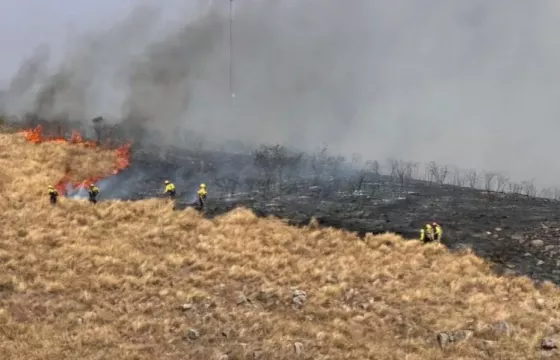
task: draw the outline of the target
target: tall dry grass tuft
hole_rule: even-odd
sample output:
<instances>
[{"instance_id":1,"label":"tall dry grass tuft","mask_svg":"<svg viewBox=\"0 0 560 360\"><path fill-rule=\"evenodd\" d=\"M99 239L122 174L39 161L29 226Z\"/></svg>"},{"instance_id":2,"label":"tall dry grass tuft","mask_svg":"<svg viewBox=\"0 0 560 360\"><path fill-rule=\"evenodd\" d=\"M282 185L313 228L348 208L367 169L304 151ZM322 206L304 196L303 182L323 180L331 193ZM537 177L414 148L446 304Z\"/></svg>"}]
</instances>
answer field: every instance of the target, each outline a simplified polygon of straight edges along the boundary
<instances>
[{"instance_id":1,"label":"tall dry grass tuft","mask_svg":"<svg viewBox=\"0 0 560 360\"><path fill-rule=\"evenodd\" d=\"M106 201L93 206L85 201L62 199L55 208L49 205L45 195L45 186L59 179L68 163L76 177L92 177L111 167L115 156L110 152L87 150L64 145L26 143L19 135L0 135L1 224L0 257L0 351L3 359L216 359L227 353L230 359L262 358L295 359L297 347L301 359L532 359L541 356L537 349L542 336L560 329L559 313L560 293L552 283L537 288L526 278L496 278L486 263L471 253L452 255L442 245L425 245L389 234L361 239L343 231L312 226L300 229L288 226L280 220L258 218L248 209L238 209L210 221L192 209L174 212L168 202L156 199L137 202ZM438 330L470 329L475 335L463 343L440 350L434 338ZM494 336L488 326L504 319L516 330L509 336ZM307 295L300 305L293 301L294 290L304 290Z\"/></svg>"}]
</instances>

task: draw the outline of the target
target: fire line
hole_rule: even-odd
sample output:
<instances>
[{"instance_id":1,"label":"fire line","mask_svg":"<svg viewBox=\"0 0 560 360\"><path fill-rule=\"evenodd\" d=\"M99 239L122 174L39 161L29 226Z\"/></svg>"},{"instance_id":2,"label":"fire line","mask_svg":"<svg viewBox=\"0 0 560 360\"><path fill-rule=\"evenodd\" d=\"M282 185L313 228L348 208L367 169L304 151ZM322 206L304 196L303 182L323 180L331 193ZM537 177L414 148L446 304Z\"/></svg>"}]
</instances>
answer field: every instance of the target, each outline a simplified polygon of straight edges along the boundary
<instances>
[{"instance_id":1,"label":"fire line","mask_svg":"<svg viewBox=\"0 0 560 360\"><path fill-rule=\"evenodd\" d=\"M61 195L67 195L67 188L69 184L74 188L81 188L86 187L93 183L97 182L112 175L116 175L129 166L130 162L130 152L131 144L126 144L114 149L117 158L114 165L107 175L94 177L79 181L71 182L71 170L67 171L65 175L54 185ZM68 140L62 137L46 136L43 133L43 129L40 124L36 127L28 130L21 131L26 140L32 143L37 144L47 142L51 142L65 144L71 144L81 146L88 148L96 148L97 146L96 141L85 140L78 131L74 131Z\"/></svg>"}]
</instances>

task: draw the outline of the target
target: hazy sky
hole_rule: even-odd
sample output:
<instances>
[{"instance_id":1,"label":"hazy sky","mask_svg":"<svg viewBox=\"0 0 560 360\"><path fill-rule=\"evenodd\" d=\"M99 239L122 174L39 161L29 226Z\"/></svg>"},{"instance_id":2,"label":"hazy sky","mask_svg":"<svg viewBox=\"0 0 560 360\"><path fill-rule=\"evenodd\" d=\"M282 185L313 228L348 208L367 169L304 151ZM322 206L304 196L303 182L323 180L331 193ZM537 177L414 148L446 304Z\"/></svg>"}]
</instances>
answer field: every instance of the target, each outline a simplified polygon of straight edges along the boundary
<instances>
[{"instance_id":1,"label":"hazy sky","mask_svg":"<svg viewBox=\"0 0 560 360\"><path fill-rule=\"evenodd\" d=\"M0 3L0 40L6 49L2 57L0 79L9 79L40 42L51 45L51 64L62 58L65 69L61 77L33 76L18 81L18 91L12 92L8 108L14 114L37 105L37 94L51 93L48 101L43 97L41 110L51 115L62 112L86 119L101 114L114 121L142 114L146 124L165 130L170 142L177 127L199 130L215 139L239 139L243 141L277 141L312 149L325 143L346 154L359 151L369 158L397 157L422 161L434 160L467 167L504 170L519 178L536 178L540 184L560 183L559 145L557 140L560 124L560 3L556 0L343 0L236 0L234 44L235 96L230 107L228 63L228 1L163 0L151 3L164 10L160 18L153 8L132 13L134 1L6 0ZM69 37L90 30L99 32L63 51ZM220 11L204 15L203 7Z\"/></svg>"}]
</instances>

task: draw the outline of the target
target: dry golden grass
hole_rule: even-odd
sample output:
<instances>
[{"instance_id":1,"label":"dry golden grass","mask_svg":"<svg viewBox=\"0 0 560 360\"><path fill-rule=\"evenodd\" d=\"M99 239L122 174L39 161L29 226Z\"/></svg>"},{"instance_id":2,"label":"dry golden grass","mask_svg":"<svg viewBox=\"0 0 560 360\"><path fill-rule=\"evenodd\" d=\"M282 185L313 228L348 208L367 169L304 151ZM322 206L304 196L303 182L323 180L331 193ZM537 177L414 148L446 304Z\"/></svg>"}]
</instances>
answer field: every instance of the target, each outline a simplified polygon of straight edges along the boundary
<instances>
[{"instance_id":1,"label":"dry golden grass","mask_svg":"<svg viewBox=\"0 0 560 360\"><path fill-rule=\"evenodd\" d=\"M560 293L551 283L537 288L526 278L497 278L481 259L469 253L454 255L438 244L427 246L391 235L368 237L363 241L349 233L332 229L293 228L279 220L260 219L242 208L214 220L203 219L195 210L173 211L165 199L136 202L102 202L94 206L85 201L64 199L54 208L50 206L44 194L46 185L60 178L68 161L80 176L94 176L110 165L113 154L51 144L29 145L18 135L0 135L2 200L0 251L0 352L2 359L214 359L227 352L230 359L251 359L260 354L267 359L295 359L294 342L304 345L303 359L538 359L540 337L558 329ZM440 350L434 336L438 330L470 329L476 332L471 340ZM516 328L512 336L493 336L485 326L504 319ZM292 308L293 289L306 290L308 297L302 309ZM187 334L189 329L197 329L201 337L189 341ZM252 301L237 305L239 295L243 294ZM191 304L187 310L180 308L185 302Z\"/></svg>"}]
</instances>

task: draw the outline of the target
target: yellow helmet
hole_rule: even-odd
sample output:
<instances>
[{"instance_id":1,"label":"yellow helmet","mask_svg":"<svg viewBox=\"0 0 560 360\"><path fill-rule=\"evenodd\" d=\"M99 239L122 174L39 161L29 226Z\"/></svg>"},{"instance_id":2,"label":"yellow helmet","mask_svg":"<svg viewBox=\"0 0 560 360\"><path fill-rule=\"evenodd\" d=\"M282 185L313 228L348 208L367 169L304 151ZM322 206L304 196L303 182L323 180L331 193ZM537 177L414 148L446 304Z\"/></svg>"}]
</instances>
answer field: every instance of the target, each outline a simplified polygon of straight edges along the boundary
<instances>
[{"instance_id":1,"label":"yellow helmet","mask_svg":"<svg viewBox=\"0 0 560 360\"><path fill-rule=\"evenodd\" d=\"M51 184L50 186L49 184L48 189L54 189L54 188Z\"/></svg>"},{"instance_id":2,"label":"yellow helmet","mask_svg":"<svg viewBox=\"0 0 560 360\"><path fill-rule=\"evenodd\" d=\"M90 184L90 188L92 188L96 186L94 185L96 184L92 183Z\"/></svg>"},{"instance_id":3,"label":"yellow helmet","mask_svg":"<svg viewBox=\"0 0 560 360\"><path fill-rule=\"evenodd\" d=\"M426 224L426 228L430 228L433 226L430 224Z\"/></svg>"},{"instance_id":4,"label":"yellow helmet","mask_svg":"<svg viewBox=\"0 0 560 360\"><path fill-rule=\"evenodd\" d=\"M203 183L201 184L200 185L201 188L205 188L207 186Z\"/></svg>"},{"instance_id":5,"label":"yellow helmet","mask_svg":"<svg viewBox=\"0 0 560 360\"><path fill-rule=\"evenodd\" d=\"M165 180L165 182L164 182L166 185L170 183L169 180Z\"/></svg>"}]
</instances>

